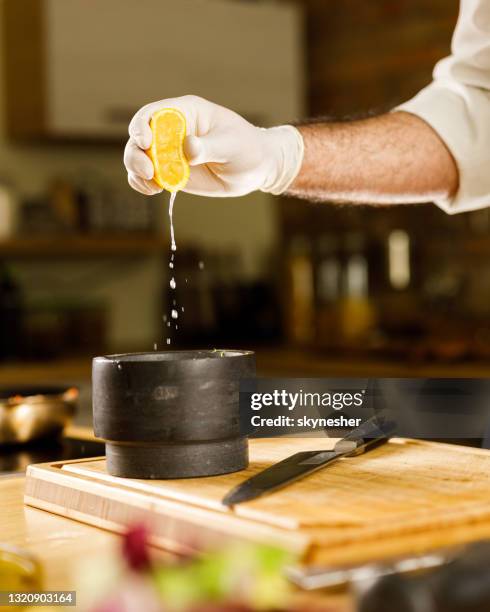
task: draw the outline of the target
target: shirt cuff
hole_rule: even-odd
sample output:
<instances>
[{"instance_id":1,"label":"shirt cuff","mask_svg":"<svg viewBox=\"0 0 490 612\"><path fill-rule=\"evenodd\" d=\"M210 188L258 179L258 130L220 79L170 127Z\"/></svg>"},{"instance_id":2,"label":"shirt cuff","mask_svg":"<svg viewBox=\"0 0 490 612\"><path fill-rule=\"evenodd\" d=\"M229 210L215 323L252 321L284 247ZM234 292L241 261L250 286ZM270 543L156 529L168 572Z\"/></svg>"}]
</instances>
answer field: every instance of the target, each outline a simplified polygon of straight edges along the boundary
<instances>
[{"instance_id":1,"label":"shirt cuff","mask_svg":"<svg viewBox=\"0 0 490 612\"><path fill-rule=\"evenodd\" d=\"M450 82L446 83L437 81L431 84L409 101L397 107L393 111L404 111L418 116L426 122L436 131L455 159L459 172L459 190L452 198L435 201L436 205L449 214L476 210L490 205L490 148L488 144L488 135L490 131L490 94L483 90Z\"/></svg>"}]
</instances>

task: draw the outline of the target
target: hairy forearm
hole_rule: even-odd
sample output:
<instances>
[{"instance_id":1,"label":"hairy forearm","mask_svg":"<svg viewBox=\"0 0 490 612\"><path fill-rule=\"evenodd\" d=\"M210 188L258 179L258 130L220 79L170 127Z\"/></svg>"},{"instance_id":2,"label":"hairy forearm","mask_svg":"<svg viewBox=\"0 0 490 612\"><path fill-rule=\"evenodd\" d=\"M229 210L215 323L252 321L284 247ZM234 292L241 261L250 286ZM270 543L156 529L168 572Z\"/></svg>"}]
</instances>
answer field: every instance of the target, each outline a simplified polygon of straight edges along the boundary
<instances>
[{"instance_id":1,"label":"hairy forearm","mask_svg":"<svg viewBox=\"0 0 490 612\"><path fill-rule=\"evenodd\" d=\"M360 203L384 204L424 202L448 197L456 193L458 186L458 170L452 155L434 130L420 118L405 112L397 112L358 121L335 123L313 123L299 127L305 143L304 161L301 170L289 190L289 194L310 199Z\"/></svg>"}]
</instances>

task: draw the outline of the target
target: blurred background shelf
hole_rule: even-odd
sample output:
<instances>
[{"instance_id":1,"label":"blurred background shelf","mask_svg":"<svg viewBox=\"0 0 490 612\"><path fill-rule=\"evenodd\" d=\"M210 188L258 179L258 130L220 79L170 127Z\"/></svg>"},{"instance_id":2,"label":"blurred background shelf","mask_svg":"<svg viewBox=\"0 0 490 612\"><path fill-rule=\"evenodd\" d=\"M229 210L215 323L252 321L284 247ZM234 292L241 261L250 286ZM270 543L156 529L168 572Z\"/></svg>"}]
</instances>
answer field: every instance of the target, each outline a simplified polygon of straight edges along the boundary
<instances>
[{"instance_id":1,"label":"blurred background shelf","mask_svg":"<svg viewBox=\"0 0 490 612\"><path fill-rule=\"evenodd\" d=\"M401 377L439 377L443 378L466 377L490 378L490 360L466 360L443 363L428 361L421 363L391 360L379 357L352 355L339 356L311 350L304 350L285 347L261 347L256 350L257 372L260 377L286 378L335 377ZM76 425L92 425L91 375L92 355L85 356L67 357L41 361L12 361L0 363L0 387L48 385L73 385L80 389L79 408L75 421Z\"/></svg>"},{"instance_id":2,"label":"blurred background shelf","mask_svg":"<svg viewBox=\"0 0 490 612\"><path fill-rule=\"evenodd\" d=\"M56 382L63 383L67 382L72 383L79 381L89 381L91 376L91 357L68 357L51 361L34 361L18 362L14 361L0 364L0 386L31 385L39 385L52 383Z\"/></svg>"},{"instance_id":3,"label":"blurred background shelf","mask_svg":"<svg viewBox=\"0 0 490 612\"><path fill-rule=\"evenodd\" d=\"M471 360L440 363L433 361L422 363L410 363L378 357L346 356L327 355L313 351L307 351L285 347L283 348L265 347L256 349L257 367L258 376L266 377L406 377L490 377L490 360ZM90 383L92 356L67 357L43 362L33 361L0 363L0 386L54 383Z\"/></svg>"},{"instance_id":4,"label":"blurred background shelf","mask_svg":"<svg viewBox=\"0 0 490 612\"><path fill-rule=\"evenodd\" d=\"M169 247L168 240L158 237L153 234L126 234L76 235L67 234L63 236L57 235L38 237L18 237L0 240L0 258L7 258L89 257L115 256L151 255L166 252Z\"/></svg>"},{"instance_id":5,"label":"blurred background shelf","mask_svg":"<svg viewBox=\"0 0 490 612\"><path fill-rule=\"evenodd\" d=\"M173 261L169 257L168 194L150 198L130 190L122 160L129 118L143 103L163 97L162 83L139 68L177 48L184 32L179 25L165 37L158 36L159 18L148 25L156 34L133 37L137 3L93 0L96 22L83 0L0 1L0 81L7 83L0 93L0 273L0 383L82 382L89 407L91 356L120 351L209 347L257 348L258 373L263 376L490 376L490 209L449 216L433 205L377 207L321 205L259 193L235 199L207 198L179 193L174 218L178 250ZM276 125L306 116L355 117L387 110L410 98L430 81L434 63L448 53L459 0L397 0L377 2L295 0L290 2L210 0L199 7L191 0L145 0L146 14L172 16L172 23L190 25L183 17L192 10L195 31L185 33L195 44L181 50L179 61L165 70L165 91L194 93L230 107L260 126ZM203 32L213 33L205 46L196 53ZM102 147L94 143L109 140L115 145ZM91 29L91 45L86 44L86 28Z\"/></svg>"}]
</instances>

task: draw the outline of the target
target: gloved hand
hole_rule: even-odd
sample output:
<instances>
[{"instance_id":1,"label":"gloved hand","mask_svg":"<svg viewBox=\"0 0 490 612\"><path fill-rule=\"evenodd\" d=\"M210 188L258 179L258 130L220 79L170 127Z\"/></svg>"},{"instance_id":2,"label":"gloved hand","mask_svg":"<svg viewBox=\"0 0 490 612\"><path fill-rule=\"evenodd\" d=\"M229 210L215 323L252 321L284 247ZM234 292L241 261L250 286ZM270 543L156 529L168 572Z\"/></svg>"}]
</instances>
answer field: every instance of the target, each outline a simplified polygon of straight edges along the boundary
<instances>
[{"instance_id":1,"label":"gloved hand","mask_svg":"<svg viewBox=\"0 0 490 612\"><path fill-rule=\"evenodd\" d=\"M154 172L153 164L144 151L151 146L152 134L149 123L154 112L167 107L177 108L185 115L187 126L187 136L184 143L184 151L191 167L190 177L184 191L193 194L218 197L241 196L256 190L279 194L287 189L299 172L303 158L304 147L302 136L296 128L287 125L266 129L256 127L234 112L196 96L188 96L168 99L146 105L135 114L129 126L130 138L125 149L124 162L127 169L129 184L137 191L149 195L160 193L162 189L152 180Z\"/></svg>"}]
</instances>

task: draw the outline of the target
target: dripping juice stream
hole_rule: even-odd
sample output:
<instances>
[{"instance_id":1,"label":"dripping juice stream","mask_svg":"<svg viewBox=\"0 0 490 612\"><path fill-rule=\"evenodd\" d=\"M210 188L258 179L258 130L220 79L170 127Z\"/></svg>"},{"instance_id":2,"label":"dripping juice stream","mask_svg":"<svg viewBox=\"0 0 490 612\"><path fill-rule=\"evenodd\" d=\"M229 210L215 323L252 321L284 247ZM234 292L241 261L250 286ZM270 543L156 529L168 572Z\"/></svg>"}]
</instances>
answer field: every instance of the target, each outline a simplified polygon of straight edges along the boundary
<instances>
[{"instance_id":1,"label":"dripping juice stream","mask_svg":"<svg viewBox=\"0 0 490 612\"><path fill-rule=\"evenodd\" d=\"M177 249L175 239L173 220L173 210L177 192L171 192L169 202L169 207L168 211L169 217L170 234L171 242L171 255L169 265L169 269L174 270L174 264L175 252ZM171 317L169 321L165 315L164 320L170 332L171 325L175 320L175 330L178 329L177 321L178 317L178 313L176 307L176 300L174 297L172 300ZM174 277L172 274L169 284L172 291L175 291L176 287L176 282ZM171 338L167 337L166 341L167 345L171 345Z\"/></svg>"},{"instance_id":2,"label":"dripping juice stream","mask_svg":"<svg viewBox=\"0 0 490 612\"><path fill-rule=\"evenodd\" d=\"M177 192L171 192L170 196L169 205L169 217L170 225L171 245L171 249L173 253L176 251L177 247L176 247L174 231L173 220L173 209L176 196Z\"/></svg>"}]
</instances>

